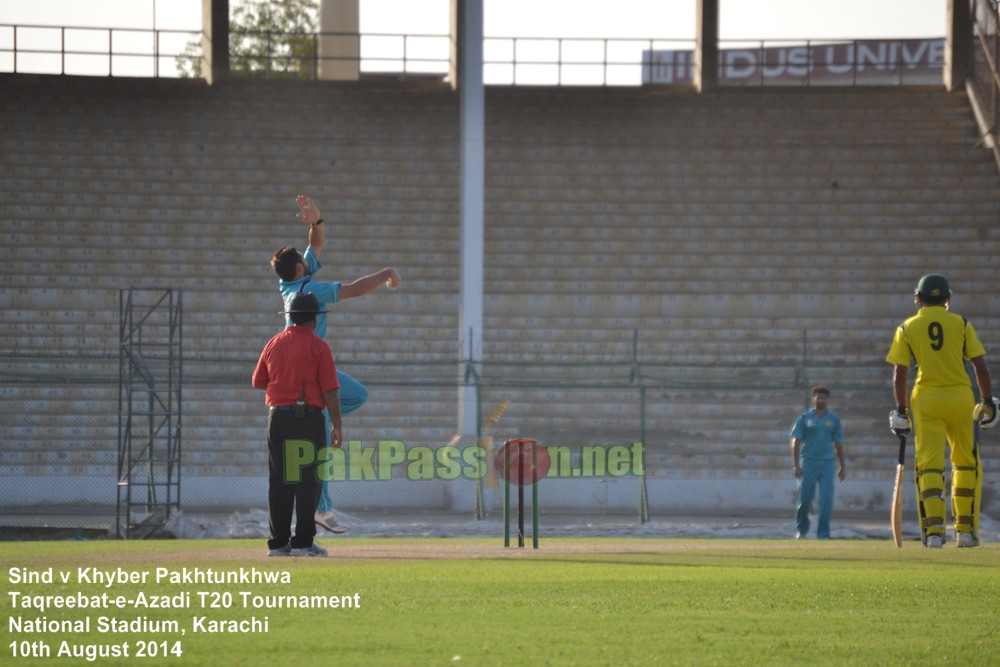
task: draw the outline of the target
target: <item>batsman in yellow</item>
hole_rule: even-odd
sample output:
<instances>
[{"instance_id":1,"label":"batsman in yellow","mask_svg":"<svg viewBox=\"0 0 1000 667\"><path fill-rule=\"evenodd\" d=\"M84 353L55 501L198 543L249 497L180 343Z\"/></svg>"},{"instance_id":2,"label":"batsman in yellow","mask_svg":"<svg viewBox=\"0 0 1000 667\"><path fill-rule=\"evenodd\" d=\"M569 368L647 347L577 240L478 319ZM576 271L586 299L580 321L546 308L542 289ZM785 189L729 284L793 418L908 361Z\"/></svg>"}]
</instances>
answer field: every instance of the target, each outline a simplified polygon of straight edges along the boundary
<instances>
[{"instance_id":1,"label":"batsman in yellow","mask_svg":"<svg viewBox=\"0 0 1000 667\"><path fill-rule=\"evenodd\" d=\"M898 408L890 413L890 429L899 436L914 430L916 484L921 534L925 548L940 548L945 540L944 462L946 443L950 444L952 471L952 515L958 548L979 546L978 530L982 484L982 468L978 443L974 433L974 419L986 430L998 422L998 401L992 396L990 372L985 357L985 351L972 324L960 315L949 311L951 290L946 277L930 273L920 279L913 296L919 311L897 328L886 361L894 366L893 391ZM907 408L908 370L912 360L916 361L918 371ZM981 398L976 405L965 364L971 362Z\"/></svg>"}]
</instances>

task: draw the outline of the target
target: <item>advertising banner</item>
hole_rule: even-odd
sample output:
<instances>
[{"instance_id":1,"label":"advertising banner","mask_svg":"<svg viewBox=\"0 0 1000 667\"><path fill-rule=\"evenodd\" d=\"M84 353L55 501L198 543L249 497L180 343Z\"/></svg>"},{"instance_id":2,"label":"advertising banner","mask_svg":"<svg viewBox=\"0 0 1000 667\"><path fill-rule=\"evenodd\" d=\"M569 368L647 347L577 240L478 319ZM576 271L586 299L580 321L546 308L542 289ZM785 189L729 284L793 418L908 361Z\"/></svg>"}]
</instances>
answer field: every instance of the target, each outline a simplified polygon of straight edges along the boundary
<instances>
[{"instance_id":1,"label":"advertising banner","mask_svg":"<svg viewBox=\"0 0 1000 667\"><path fill-rule=\"evenodd\" d=\"M901 78L914 79L921 75L928 77L939 75L944 65L944 39L902 39L898 40L860 40L835 43L809 44L723 49L719 52L719 81L724 84L758 84L796 82L836 83L845 80L861 83L899 82ZM694 52L690 50L648 50L644 52L643 84L692 84L694 79Z\"/></svg>"}]
</instances>

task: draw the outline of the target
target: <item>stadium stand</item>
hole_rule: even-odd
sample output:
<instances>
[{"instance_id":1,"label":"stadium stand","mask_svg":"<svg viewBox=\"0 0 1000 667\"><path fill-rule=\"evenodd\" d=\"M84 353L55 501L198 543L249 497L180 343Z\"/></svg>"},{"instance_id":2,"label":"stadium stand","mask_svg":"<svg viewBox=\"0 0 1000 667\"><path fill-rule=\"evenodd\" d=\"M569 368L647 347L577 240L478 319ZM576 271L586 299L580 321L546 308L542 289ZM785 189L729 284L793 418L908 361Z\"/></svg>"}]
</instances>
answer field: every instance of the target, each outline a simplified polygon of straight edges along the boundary
<instances>
[{"instance_id":1,"label":"stadium stand","mask_svg":"<svg viewBox=\"0 0 1000 667\"><path fill-rule=\"evenodd\" d=\"M996 329L995 252L998 174L990 154L976 147L977 129L965 95L935 87L724 89L700 95L666 88L492 88L487 91L484 383L513 402L505 434L556 442L619 442L646 436L651 501L675 479L778 479L788 476L787 433L815 381L833 388L831 407L844 418L857 497L842 493L846 506L871 506L871 486L892 478L896 447L884 424L890 401L888 368L883 360L894 326L913 310L909 294L922 273L944 271L956 289L955 308L977 323L988 345ZM276 246L306 242L293 200L302 191L317 200L329 228L324 275L346 281L388 265L402 272L404 287L336 306L329 337L340 366L370 385L372 401L348 421L349 437L369 442L390 438L437 446L450 440L456 426L456 382L464 346L458 328L459 248L457 95L440 82L383 80L347 84L282 81L233 81L211 88L198 81L104 79L21 75L2 78L0 216L4 421L10 428L0 473L7 480L43 475L113 478L117 432L118 290L129 287L171 286L184 292L184 472L189 502L257 502L259 497L210 498L212 479L263 477L263 401L248 383L260 347L281 325L275 278L267 263ZM106 488L80 499L95 502L114 493Z\"/></svg>"}]
</instances>

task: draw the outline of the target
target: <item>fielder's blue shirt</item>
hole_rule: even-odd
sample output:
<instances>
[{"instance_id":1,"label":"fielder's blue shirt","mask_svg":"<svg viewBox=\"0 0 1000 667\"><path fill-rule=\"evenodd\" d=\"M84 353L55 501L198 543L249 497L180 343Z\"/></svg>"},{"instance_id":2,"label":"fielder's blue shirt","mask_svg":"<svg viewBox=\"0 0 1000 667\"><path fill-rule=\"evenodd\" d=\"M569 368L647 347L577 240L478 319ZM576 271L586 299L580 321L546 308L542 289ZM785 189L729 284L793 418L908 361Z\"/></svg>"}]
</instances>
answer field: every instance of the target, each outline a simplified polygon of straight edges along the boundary
<instances>
[{"instance_id":1,"label":"fielder's blue shirt","mask_svg":"<svg viewBox=\"0 0 1000 667\"><path fill-rule=\"evenodd\" d=\"M836 414L829 410L821 417L816 414L815 409L810 409L798 417L789 436L803 441L800 451L800 458L819 460L835 459L834 443L844 441L840 419Z\"/></svg>"}]
</instances>

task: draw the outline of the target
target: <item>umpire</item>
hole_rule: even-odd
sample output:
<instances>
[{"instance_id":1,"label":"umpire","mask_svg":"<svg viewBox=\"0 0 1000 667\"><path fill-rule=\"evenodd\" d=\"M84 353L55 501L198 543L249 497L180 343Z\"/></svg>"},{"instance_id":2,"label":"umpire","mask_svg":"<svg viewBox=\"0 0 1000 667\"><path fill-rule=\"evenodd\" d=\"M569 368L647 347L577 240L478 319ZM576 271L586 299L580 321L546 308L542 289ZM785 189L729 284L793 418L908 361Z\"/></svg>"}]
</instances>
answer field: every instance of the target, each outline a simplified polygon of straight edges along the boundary
<instances>
[{"instance_id":1,"label":"umpire","mask_svg":"<svg viewBox=\"0 0 1000 667\"><path fill-rule=\"evenodd\" d=\"M269 408L267 437L269 476L268 503L270 538L268 542L269 556L327 556L327 551L313 542L316 531L314 517L321 488L317 475L317 451L326 446L324 406L328 409L331 421L330 444L335 447L341 446L342 430L337 373L330 346L314 332L318 315L326 312L321 309L317 298L311 294L297 294L289 301L286 313L292 323L269 341L263 350L252 377L252 387L265 390L265 400ZM298 481L292 481L285 471L285 447L302 447L302 440L313 451L312 464L302 467ZM293 509L297 520L294 538L291 533Z\"/></svg>"}]
</instances>

